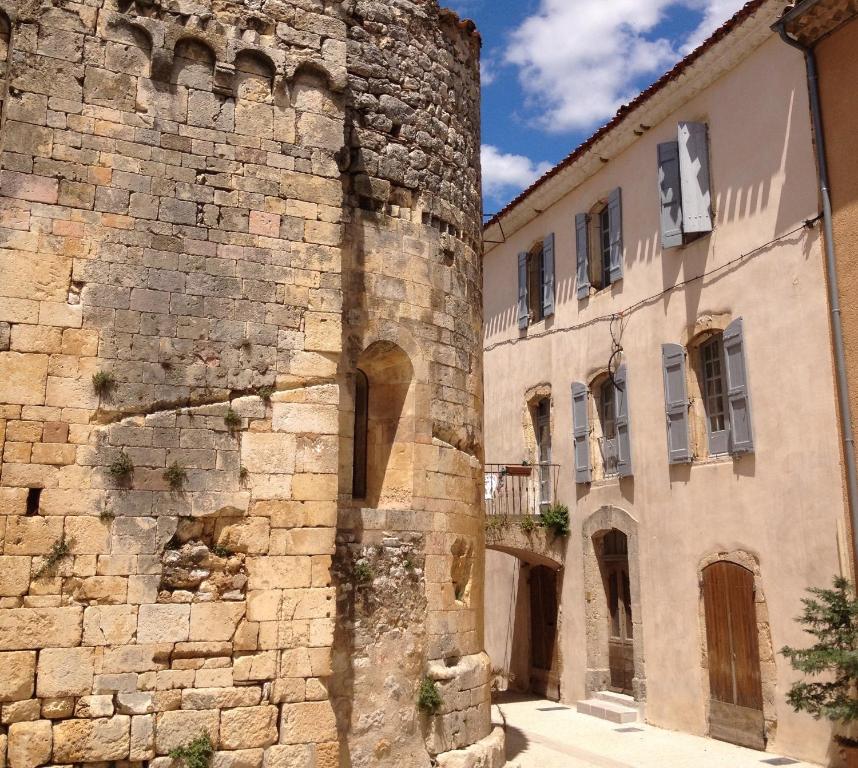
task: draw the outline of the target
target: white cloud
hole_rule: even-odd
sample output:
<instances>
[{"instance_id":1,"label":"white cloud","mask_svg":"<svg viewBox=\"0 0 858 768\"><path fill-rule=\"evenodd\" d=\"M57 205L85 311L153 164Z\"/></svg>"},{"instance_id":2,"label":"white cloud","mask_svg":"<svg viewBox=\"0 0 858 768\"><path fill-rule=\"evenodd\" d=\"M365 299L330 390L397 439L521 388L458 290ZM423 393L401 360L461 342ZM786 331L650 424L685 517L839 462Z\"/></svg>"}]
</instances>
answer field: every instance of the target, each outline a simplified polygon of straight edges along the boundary
<instances>
[{"instance_id":1,"label":"white cloud","mask_svg":"<svg viewBox=\"0 0 858 768\"><path fill-rule=\"evenodd\" d=\"M487 57L482 57L480 64L481 85L484 87L488 86L495 82L497 74L496 66L493 60Z\"/></svg>"},{"instance_id":2,"label":"white cloud","mask_svg":"<svg viewBox=\"0 0 858 768\"><path fill-rule=\"evenodd\" d=\"M519 80L531 107L539 110L538 124L547 131L557 132L588 128L612 116L620 105L636 96L639 80L654 78L678 60L687 47L698 43L743 4L743 0L541 0L538 11L526 19L512 34L503 59L519 69ZM692 8L703 16L700 24L686 40L673 41L654 33L670 7L679 5Z\"/></svg>"},{"instance_id":3,"label":"white cloud","mask_svg":"<svg viewBox=\"0 0 858 768\"><path fill-rule=\"evenodd\" d=\"M507 193L517 193L529 185L552 167L549 162L536 163L525 156L501 152L497 147L490 145L483 145L481 149L481 157L484 194L489 197L498 198Z\"/></svg>"}]
</instances>

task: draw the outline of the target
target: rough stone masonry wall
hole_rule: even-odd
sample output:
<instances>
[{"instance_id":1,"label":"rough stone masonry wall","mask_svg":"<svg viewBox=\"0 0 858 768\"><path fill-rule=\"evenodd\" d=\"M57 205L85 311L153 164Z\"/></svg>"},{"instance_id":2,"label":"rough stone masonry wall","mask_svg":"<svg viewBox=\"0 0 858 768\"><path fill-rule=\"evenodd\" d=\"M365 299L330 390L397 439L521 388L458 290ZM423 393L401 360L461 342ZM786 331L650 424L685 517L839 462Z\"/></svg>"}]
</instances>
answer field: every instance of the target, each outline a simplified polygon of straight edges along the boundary
<instances>
[{"instance_id":1,"label":"rough stone masonry wall","mask_svg":"<svg viewBox=\"0 0 858 768\"><path fill-rule=\"evenodd\" d=\"M488 690L475 607L480 605L479 474L480 442L478 104L476 39L431 1L386 3L280 0L246 3L212 0L0 0L0 98L0 453L0 755L13 767L115 761L167 766L169 752L205 731L213 739L217 768L424 764L438 752L440 764L488 734ZM383 337L406 348L417 374L414 493L407 509L363 513L350 502L351 387L359 350ZM390 562L407 549L415 597L393 623L414 620L416 671L439 678L446 693L442 716L418 722L414 702L418 678L401 681L407 690L367 692L356 675L338 688L333 646L354 648L358 667L375 641L356 639L342 563L370 542ZM368 722L394 734L405 712L420 738L363 748ZM472 748L468 761L498 762L497 742ZM373 660L396 679L402 661L398 650ZM370 638L395 639L384 623L371 623Z\"/></svg>"}]
</instances>

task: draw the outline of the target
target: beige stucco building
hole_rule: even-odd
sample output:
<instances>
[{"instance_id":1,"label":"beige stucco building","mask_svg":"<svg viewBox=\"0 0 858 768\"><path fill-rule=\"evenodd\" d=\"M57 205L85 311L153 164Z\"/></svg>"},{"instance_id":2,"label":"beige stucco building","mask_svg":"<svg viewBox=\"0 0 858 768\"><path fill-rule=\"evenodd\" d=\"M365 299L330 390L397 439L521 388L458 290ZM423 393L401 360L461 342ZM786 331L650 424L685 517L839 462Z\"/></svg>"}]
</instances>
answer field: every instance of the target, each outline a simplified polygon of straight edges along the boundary
<instances>
[{"instance_id":1,"label":"beige stucco building","mask_svg":"<svg viewBox=\"0 0 858 768\"><path fill-rule=\"evenodd\" d=\"M783 8L776 2L756 0L491 221L486 230L484 283L487 503L489 514L485 639L497 676L513 687L538 690L571 705L609 689L631 696L652 724L722 738L810 760L827 761L831 747L830 726L793 712L784 698L795 675L777 650L807 642L796 620L806 587L827 585L851 560L842 486L815 163L803 57L770 29ZM522 525L512 502L532 513L556 503L568 505L572 533L564 539Z\"/></svg>"}]
</instances>

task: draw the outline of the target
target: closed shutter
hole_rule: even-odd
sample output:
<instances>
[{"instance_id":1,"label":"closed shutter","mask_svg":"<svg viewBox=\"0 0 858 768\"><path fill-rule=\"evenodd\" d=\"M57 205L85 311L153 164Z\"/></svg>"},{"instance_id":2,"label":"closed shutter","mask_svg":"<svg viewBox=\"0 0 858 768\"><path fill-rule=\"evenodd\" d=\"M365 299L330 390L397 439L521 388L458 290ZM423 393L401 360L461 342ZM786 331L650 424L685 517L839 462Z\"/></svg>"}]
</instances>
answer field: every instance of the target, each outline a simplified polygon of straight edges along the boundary
<instances>
[{"instance_id":1,"label":"closed shutter","mask_svg":"<svg viewBox=\"0 0 858 768\"><path fill-rule=\"evenodd\" d=\"M670 464L688 463L692 460L689 432L689 407L686 377L686 357L684 348L675 344L664 344L662 348L663 356L663 368L669 461Z\"/></svg>"},{"instance_id":2,"label":"closed shutter","mask_svg":"<svg viewBox=\"0 0 858 768\"><path fill-rule=\"evenodd\" d=\"M543 278L542 293L542 298L543 316L548 317L554 315L555 297L555 237L553 233L545 237L543 244L543 265L542 274Z\"/></svg>"},{"instance_id":3,"label":"closed shutter","mask_svg":"<svg viewBox=\"0 0 858 768\"><path fill-rule=\"evenodd\" d=\"M612 284L623 278L623 254L622 203L621 188L616 188L610 194L608 200L608 209L610 244L610 280Z\"/></svg>"},{"instance_id":4,"label":"closed shutter","mask_svg":"<svg viewBox=\"0 0 858 768\"><path fill-rule=\"evenodd\" d=\"M518 255L518 325L519 329L527 329L529 322L528 293L528 254L524 252Z\"/></svg>"},{"instance_id":5,"label":"closed shutter","mask_svg":"<svg viewBox=\"0 0 858 768\"><path fill-rule=\"evenodd\" d=\"M578 214L575 219L576 237L577 291L577 298L580 300L588 297L590 288L589 271L589 251L588 218L587 214Z\"/></svg>"},{"instance_id":6,"label":"closed shutter","mask_svg":"<svg viewBox=\"0 0 858 768\"><path fill-rule=\"evenodd\" d=\"M631 449L628 389L628 379L627 366L624 364L619 367L614 376L616 392L615 400L616 406L617 458L617 469L619 477L628 477L633 475Z\"/></svg>"},{"instance_id":7,"label":"closed shutter","mask_svg":"<svg viewBox=\"0 0 858 768\"><path fill-rule=\"evenodd\" d=\"M661 210L661 236L663 249L682 245L683 241L682 220L682 206L678 142L668 142L658 145L658 170Z\"/></svg>"},{"instance_id":8,"label":"closed shutter","mask_svg":"<svg viewBox=\"0 0 858 768\"><path fill-rule=\"evenodd\" d=\"M743 319L739 318L729 325L723 334L728 403L730 424L730 449L733 454L749 453L754 451L753 432L751 418L751 408L744 348L743 327Z\"/></svg>"},{"instance_id":9,"label":"closed shutter","mask_svg":"<svg viewBox=\"0 0 858 768\"><path fill-rule=\"evenodd\" d=\"M589 404L589 391L586 385L577 382L572 384L573 445L575 469L575 483L590 483L591 477L589 418L588 412Z\"/></svg>"},{"instance_id":10,"label":"closed shutter","mask_svg":"<svg viewBox=\"0 0 858 768\"><path fill-rule=\"evenodd\" d=\"M711 201L709 159L707 127L705 123L678 123L678 146L681 187L682 215L682 228L685 233L703 233L712 231Z\"/></svg>"}]
</instances>

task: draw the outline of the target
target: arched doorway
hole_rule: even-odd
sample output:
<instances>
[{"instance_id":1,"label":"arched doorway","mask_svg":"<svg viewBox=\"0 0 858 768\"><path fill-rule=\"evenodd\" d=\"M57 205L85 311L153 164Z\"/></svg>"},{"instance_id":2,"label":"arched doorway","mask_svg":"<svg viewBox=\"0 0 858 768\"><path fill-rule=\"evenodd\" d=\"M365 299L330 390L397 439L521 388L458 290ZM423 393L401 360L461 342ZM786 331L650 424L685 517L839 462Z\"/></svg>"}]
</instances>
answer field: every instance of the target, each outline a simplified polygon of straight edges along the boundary
<instances>
[{"instance_id":1,"label":"arched doorway","mask_svg":"<svg viewBox=\"0 0 858 768\"><path fill-rule=\"evenodd\" d=\"M638 702L646 702L646 687L639 572L639 542L637 521L625 511L614 507L603 507L584 521L583 531L587 658L585 689L588 697L601 691L609 690L631 696Z\"/></svg>"},{"instance_id":2,"label":"arched doorway","mask_svg":"<svg viewBox=\"0 0 858 768\"><path fill-rule=\"evenodd\" d=\"M609 689L618 693L633 695L634 664L634 633L630 583L628 549L628 538L622 531L612 529L602 536L600 557L607 608L608 632L608 662L610 678Z\"/></svg>"},{"instance_id":3,"label":"arched doorway","mask_svg":"<svg viewBox=\"0 0 858 768\"><path fill-rule=\"evenodd\" d=\"M710 690L709 715L710 737L762 750L766 745L763 695L755 591L755 577L752 571L736 563L722 560L709 565L702 571L702 589L705 617L707 654Z\"/></svg>"}]
</instances>

